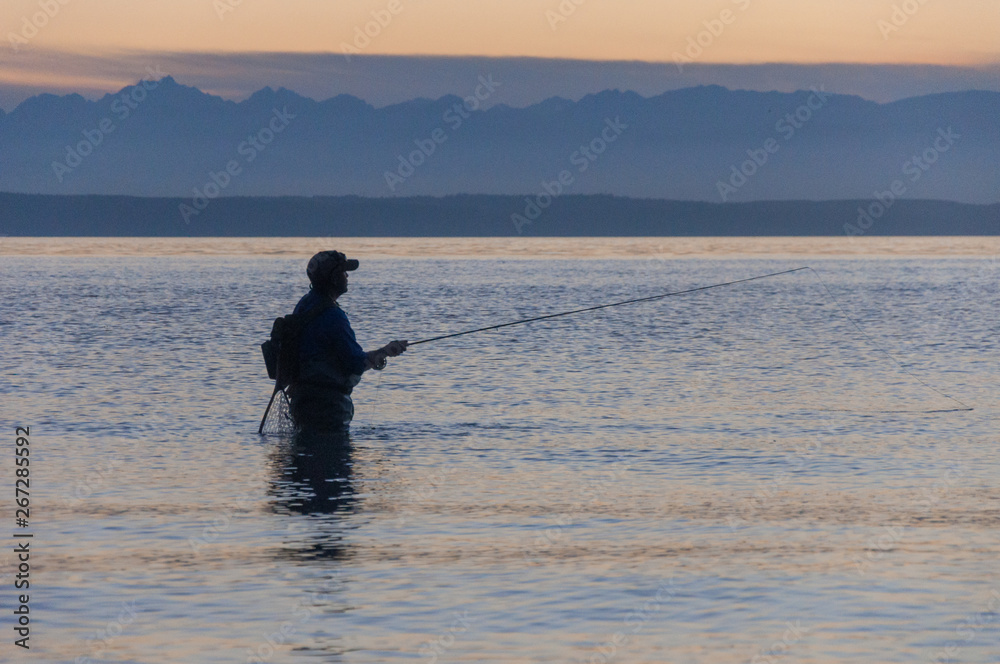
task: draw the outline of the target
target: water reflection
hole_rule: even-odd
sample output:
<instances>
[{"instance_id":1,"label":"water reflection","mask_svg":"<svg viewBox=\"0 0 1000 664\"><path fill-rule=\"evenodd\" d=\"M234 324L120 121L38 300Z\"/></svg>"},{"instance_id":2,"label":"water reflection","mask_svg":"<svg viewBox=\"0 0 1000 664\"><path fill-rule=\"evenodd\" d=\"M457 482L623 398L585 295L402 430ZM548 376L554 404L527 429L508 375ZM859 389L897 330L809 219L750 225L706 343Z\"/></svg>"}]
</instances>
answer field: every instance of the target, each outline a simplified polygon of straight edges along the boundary
<instances>
[{"instance_id":1,"label":"water reflection","mask_svg":"<svg viewBox=\"0 0 1000 664\"><path fill-rule=\"evenodd\" d=\"M289 516L288 532L293 535L292 540L282 551L298 559L343 558L348 555L348 549L344 542L346 525L343 519L355 510L359 502L353 484L353 446L348 433L328 433L300 432L282 440L272 449L270 461L272 472L269 494L275 498L272 508L275 512ZM309 519L297 519L295 515L304 515Z\"/></svg>"}]
</instances>

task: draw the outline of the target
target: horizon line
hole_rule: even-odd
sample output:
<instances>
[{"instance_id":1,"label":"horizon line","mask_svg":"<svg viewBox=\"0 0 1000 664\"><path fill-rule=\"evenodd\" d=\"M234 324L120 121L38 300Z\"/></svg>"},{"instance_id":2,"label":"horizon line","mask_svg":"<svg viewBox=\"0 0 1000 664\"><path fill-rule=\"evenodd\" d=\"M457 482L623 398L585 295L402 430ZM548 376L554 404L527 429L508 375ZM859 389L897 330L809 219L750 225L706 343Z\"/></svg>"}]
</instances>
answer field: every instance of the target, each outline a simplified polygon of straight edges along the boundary
<instances>
[{"instance_id":1,"label":"horizon line","mask_svg":"<svg viewBox=\"0 0 1000 664\"><path fill-rule=\"evenodd\" d=\"M367 196L359 194L274 195L222 195L212 200L263 200L272 201L282 199L306 200L319 199L358 199L372 201L404 201L426 199L440 200L461 197L518 198L537 195L537 192L502 194L465 192L444 194L424 194L405 196ZM835 198L813 199L804 198L786 199L765 199L745 201L719 201L631 196L607 193L561 194L560 199L581 198L611 198L625 200L720 206L740 206L760 204L820 204L870 202L871 198ZM52 198L115 198L145 200L188 201L190 196L149 196L129 194L78 193L58 194L0 191L0 197L9 196ZM947 199L925 198L900 198L899 203L939 203L975 207L989 207L1000 206L1000 200L988 203L974 203Z\"/></svg>"}]
</instances>

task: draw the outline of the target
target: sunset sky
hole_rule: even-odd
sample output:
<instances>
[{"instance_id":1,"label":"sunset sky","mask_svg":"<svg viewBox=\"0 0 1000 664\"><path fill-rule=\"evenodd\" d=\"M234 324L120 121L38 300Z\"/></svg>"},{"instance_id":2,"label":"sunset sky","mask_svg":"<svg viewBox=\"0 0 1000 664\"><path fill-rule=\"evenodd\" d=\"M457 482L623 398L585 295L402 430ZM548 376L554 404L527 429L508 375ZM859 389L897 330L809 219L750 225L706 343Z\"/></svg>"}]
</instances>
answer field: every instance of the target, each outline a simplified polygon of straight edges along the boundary
<instances>
[{"instance_id":1,"label":"sunset sky","mask_svg":"<svg viewBox=\"0 0 1000 664\"><path fill-rule=\"evenodd\" d=\"M807 65L823 63L909 65L936 65L988 72L983 88L996 79L1000 53L1000 2L990 0L844 0L474 0L5 0L0 26L4 38L0 58L0 83L7 91L0 103L42 90L94 92L115 89L136 79L134 62L172 61L178 80L196 85L208 66L190 58L177 70L184 54L224 55L213 64L212 79L238 78L246 78L246 63L232 58L241 54L341 54L346 43L354 46L360 54L511 57L671 63L680 55L699 65L777 63ZM246 91L238 84L226 91L217 83L217 92L238 96ZM104 65L86 68L82 55ZM357 37L366 27L374 37ZM371 23L381 16L384 27ZM40 13L48 5L51 17ZM700 37L702 45L688 49Z\"/></svg>"}]
</instances>

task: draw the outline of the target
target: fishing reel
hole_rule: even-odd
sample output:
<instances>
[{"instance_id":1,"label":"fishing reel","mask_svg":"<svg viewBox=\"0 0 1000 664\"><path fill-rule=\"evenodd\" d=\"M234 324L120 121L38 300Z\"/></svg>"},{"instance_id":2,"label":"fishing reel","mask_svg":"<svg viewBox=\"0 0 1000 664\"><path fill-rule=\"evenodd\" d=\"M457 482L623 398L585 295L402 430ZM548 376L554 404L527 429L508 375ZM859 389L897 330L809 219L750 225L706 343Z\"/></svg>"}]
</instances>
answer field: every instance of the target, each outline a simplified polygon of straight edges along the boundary
<instances>
[{"instance_id":1,"label":"fishing reel","mask_svg":"<svg viewBox=\"0 0 1000 664\"><path fill-rule=\"evenodd\" d=\"M373 368L374 370L381 371L386 368L387 364L387 356L383 356L374 364Z\"/></svg>"}]
</instances>

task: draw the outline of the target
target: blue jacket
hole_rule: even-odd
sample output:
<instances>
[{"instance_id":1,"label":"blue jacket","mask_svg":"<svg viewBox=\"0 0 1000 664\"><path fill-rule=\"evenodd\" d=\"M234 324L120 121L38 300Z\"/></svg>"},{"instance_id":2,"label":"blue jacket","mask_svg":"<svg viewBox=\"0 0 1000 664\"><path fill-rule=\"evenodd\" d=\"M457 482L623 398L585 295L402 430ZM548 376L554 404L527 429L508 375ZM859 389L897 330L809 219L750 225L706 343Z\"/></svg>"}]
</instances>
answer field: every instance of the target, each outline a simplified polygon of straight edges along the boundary
<instances>
[{"instance_id":1,"label":"blue jacket","mask_svg":"<svg viewBox=\"0 0 1000 664\"><path fill-rule=\"evenodd\" d=\"M366 366L366 353L358 343L346 313L334 302L330 307L309 323L303 331L300 340L300 369L298 382L332 387L348 395L360 380ZM320 303L325 296L313 289L299 301L293 313L305 313Z\"/></svg>"}]
</instances>

